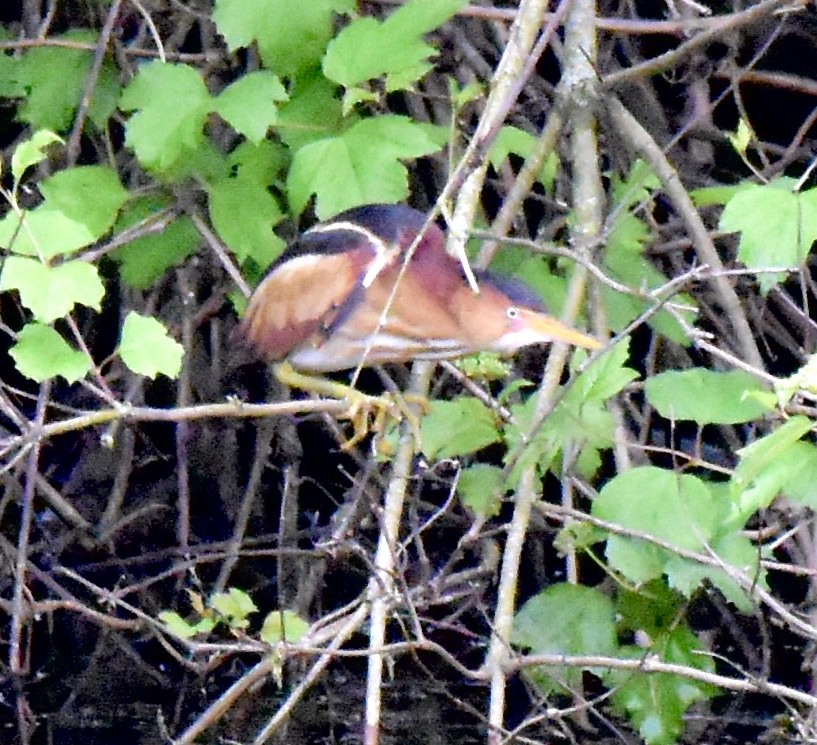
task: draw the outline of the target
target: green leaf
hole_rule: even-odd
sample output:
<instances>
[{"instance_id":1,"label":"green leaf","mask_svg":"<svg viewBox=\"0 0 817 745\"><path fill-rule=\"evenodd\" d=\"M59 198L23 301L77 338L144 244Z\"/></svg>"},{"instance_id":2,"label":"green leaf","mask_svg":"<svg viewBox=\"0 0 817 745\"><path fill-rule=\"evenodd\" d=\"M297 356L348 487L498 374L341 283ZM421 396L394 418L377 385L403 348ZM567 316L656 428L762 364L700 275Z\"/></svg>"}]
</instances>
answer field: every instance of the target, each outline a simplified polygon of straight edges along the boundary
<instances>
[{"instance_id":1,"label":"green leaf","mask_svg":"<svg viewBox=\"0 0 817 745\"><path fill-rule=\"evenodd\" d=\"M277 75L265 71L257 71L245 75L225 89L214 101L214 110L219 114L238 132L257 145L265 138L267 130L277 120L277 109L276 102L286 101L288 96Z\"/></svg>"},{"instance_id":2,"label":"green leaf","mask_svg":"<svg viewBox=\"0 0 817 745\"><path fill-rule=\"evenodd\" d=\"M654 640L665 634L677 625L679 618L685 613L685 599L677 592L671 589L661 580L648 583L637 589L621 588L616 599L617 623L619 631L641 631Z\"/></svg>"},{"instance_id":3,"label":"green leaf","mask_svg":"<svg viewBox=\"0 0 817 745\"><path fill-rule=\"evenodd\" d=\"M169 632L178 637L185 640L192 638L197 632L194 626L189 623L177 613L172 611L163 611L158 614L158 619L167 626Z\"/></svg>"},{"instance_id":4,"label":"green leaf","mask_svg":"<svg viewBox=\"0 0 817 745\"><path fill-rule=\"evenodd\" d=\"M30 137L19 144L14 150L11 163L14 180L19 183L25 171L30 167L39 163L48 157L45 149L50 145L57 142L64 144L64 140L54 133L48 130L39 130Z\"/></svg>"},{"instance_id":5,"label":"green leaf","mask_svg":"<svg viewBox=\"0 0 817 745\"><path fill-rule=\"evenodd\" d=\"M602 488L592 506L592 515L599 518L648 535L672 545L693 551L702 549L714 535L719 523L719 511L707 484L697 477L651 466L633 468L617 475Z\"/></svg>"},{"instance_id":6,"label":"green leaf","mask_svg":"<svg viewBox=\"0 0 817 745\"><path fill-rule=\"evenodd\" d=\"M133 148L140 161L145 167L160 170L168 170L180 159L203 144L203 126L213 101L198 72L190 66L153 61L143 66L121 95L120 107L126 111L137 111L130 118L126 126L126 143Z\"/></svg>"},{"instance_id":7,"label":"green leaf","mask_svg":"<svg viewBox=\"0 0 817 745\"><path fill-rule=\"evenodd\" d=\"M549 587L526 602L515 616L511 642L515 645L529 649L532 654L573 655L613 655L617 649L614 606L609 598L596 590L585 586L560 583ZM582 669L577 667L544 666L537 669L534 676L537 684L547 693L555 690L564 694L563 686L570 691L581 689Z\"/></svg>"},{"instance_id":8,"label":"green leaf","mask_svg":"<svg viewBox=\"0 0 817 745\"><path fill-rule=\"evenodd\" d=\"M169 336L164 326L155 318L141 316L131 310L124 321L119 349L119 353L126 365L134 372L152 378L161 373L173 379L180 373L184 351L183 347Z\"/></svg>"},{"instance_id":9,"label":"green leaf","mask_svg":"<svg viewBox=\"0 0 817 745\"><path fill-rule=\"evenodd\" d=\"M452 401L443 401L435 400L430 403L430 410L421 423L422 431L423 451L429 459L436 460L464 455L475 452L501 439L494 417L490 410L474 397L461 397Z\"/></svg>"},{"instance_id":10,"label":"green leaf","mask_svg":"<svg viewBox=\"0 0 817 745\"><path fill-rule=\"evenodd\" d=\"M725 205L738 193L751 184L745 183L736 185L705 187L691 191L690 194L695 205L700 208Z\"/></svg>"},{"instance_id":11,"label":"green leaf","mask_svg":"<svg viewBox=\"0 0 817 745\"><path fill-rule=\"evenodd\" d=\"M652 240L647 224L628 212L622 212L614 224L607 242L607 250L605 254L605 266L610 275L620 282L641 290L653 290L665 284L668 279L644 256L644 248ZM618 332L651 307L651 302L630 295L626 295L610 287L603 287L604 300L611 328ZM689 342L683 329L668 311L661 310L650 317L648 324L657 331L679 344L685 345ZM672 300L694 308L695 302L690 296L681 294ZM694 323L695 312L682 310L682 314L690 324Z\"/></svg>"},{"instance_id":12,"label":"green leaf","mask_svg":"<svg viewBox=\"0 0 817 745\"><path fill-rule=\"evenodd\" d=\"M71 126L76 109L80 101L93 57L92 53L88 51L52 46L28 49L16 66L16 76L19 83L26 91L26 98L18 110L17 117L35 128L64 132ZM93 36L87 32L76 32L50 38L71 42L87 42L93 40Z\"/></svg>"},{"instance_id":13,"label":"green leaf","mask_svg":"<svg viewBox=\"0 0 817 745\"><path fill-rule=\"evenodd\" d=\"M418 124L407 117L386 115L360 121L338 136L317 141L303 147L295 154L288 179L290 201L295 212L301 213L312 194L316 194L316 214L322 220L348 208L373 202L394 203L404 200L408 194L408 173L400 159L420 157L438 151L447 136L442 128Z\"/></svg>"},{"instance_id":14,"label":"green leaf","mask_svg":"<svg viewBox=\"0 0 817 745\"><path fill-rule=\"evenodd\" d=\"M732 479L733 484L740 488L744 488L770 466L776 462L788 449L812 428L813 422L804 416L795 416L790 418L775 431L767 435L737 451L740 456L741 460L734 473Z\"/></svg>"},{"instance_id":15,"label":"green leaf","mask_svg":"<svg viewBox=\"0 0 817 745\"><path fill-rule=\"evenodd\" d=\"M505 125L500 129L489 150L488 158L491 165L497 172L507 159L511 153L527 158L534 147L536 141L534 136L528 132L513 126Z\"/></svg>"},{"instance_id":16,"label":"green leaf","mask_svg":"<svg viewBox=\"0 0 817 745\"><path fill-rule=\"evenodd\" d=\"M100 305L105 291L95 266L85 262L73 261L51 267L34 259L12 256L6 259L0 279L0 291L15 289L19 291L22 304L30 310L36 319L45 323L49 323L68 314L77 303L100 310Z\"/></svg>"},{"instance_id":17,"label":"green leaf","mask_svg":"<svg viewBox=\"0 0 817 745\"><path fill-rule=\"evenodd\" d=\"M628 340L623 340L610 349L603 355L592 362L577 379L563 401L574 403L591 401L599 403L603 403L613 396L617 394L628 384L639 377L638 372L626 366L630 356Z\"/></svg>"},{"instance_id":18,"label":"green leaf","mask_svg":"<svg viewBox=\"0 0 817 745\"><path fill-rule=\"evenodd\" d=\"M811 443L799 441L791 446L791 455L792 467L781 486L783 492L788 498L813 510L817 508L817 447Z\"/></svg>"},{"instance_id":19,"label":"green leaf","mask_svg":"<svg viewBox=\"0 0 817 745\"><path fill-rule=\"evenodd\" d=\"M617 475L602 488L592 506L592 516L644 534L679 548L700 552L710 543L718 528L727 507L719 507L707 485L697 477L649 466L634 468ZM641 583L658 575L671 553L653 544L638 539L613 535L608 541L606 555L612 566L634 582Z\"/></svg>"},{"instance_id":20,"label":"green leaf","mask_svg":"<svg viewBox=\"0 0 817 745\"><path fill-rule=\"evenodd\" d=\"M811 494L811 488L803 492L803 479L808 478L815 468L813 445L800 442L800 438L812 428L812 422L802 415L790 419L773 432L738 451L741 459L730 480L733 499L732 523L740 527L757 510L769 506L784 488L791 488L793 494Z\"/></svg>"},{"instance_id":21,"label":"green leaf","mask_svg":"<svg viewBox=\"0 0 817 745\"><path fill-rule=\"evenodd\" d=\"M644 741L650 745L675 745L683 731L683 714L694 703L711 697L718 691L712 686L680 676L665 674L645 674L639 671L609 670L603 676L613 690L613 701L616 708L627 715L637 727ZM682 665L714 673L714 664L695 636L685 624L681 623L652 641L650 652L665 662ZM637 647L621 648L621 653L634 659L642 659L645 651Z\"/></svg>"},{"instance_id":22,"label":"green leaf","mask_svg":"<svg viewBox=\"0 0 817 745\"><path fill-rule=\"evenodd\" d=\"M662 582L652 582L636 591L624 591L619 595L617 607L620 631L642 632L649 641L646 647L622 647L619 655L638 660L648 653L665 662L686 665L699 670L714 672L714 664L683 618L685 609L680 596L666 587ZM685 679L680 676L645 674L638 672L611 669L603 672L602 677L609 686L616 689L614 702L617 709L624 712L639 728L643 736L655 742L664 742L663 735L674 737L681 732L683 714L693 702L715 694L716 688Z\"/></svg>"},{"instance_id":23,"label":"green leaf","mask_svg":"<svg viewBox=\"0 0 817 745\"><path fill-rule=\"evenodd\" d=\"M337 86L328 80L317 69L301 74L290 90L290 100L279 107L276 131L284 142L295 152L307 144L340 133L344 122L341 102L337 94ZM356 117L350 116L345 122L348 126L356 121Z\"/></svg>"},{"instance_id":24,"label":"green leaf","mask_svg":"<svg viewBox=\"0 0 817 745\"><path fill-rule=\"evenodd\" d=\"M16 343L9 352L21 374L39 383L56 376L61 376L70 383L74 383L84 377L92 367L92 362L87 355L69 346L57 331L48 326L37 323L29 323L18 334Z\"/></svg>"},{"instance_id":25,"label":"green leaf","mask_svg":"<svg viewBox=\"0 0 817 745\"><path fill-rule=\"evenodd\" d=\"M660 188L661 184L660 180L655 173L645 161L637 159L624 179L615 174L612 176L613 194L619 208L629 208L644 203L648 203L653 200L655 191Z\"/></svg>"},{"instance_id":26,"label":"green leaf","mask_svg":"<svg viewBox=\"0 0 817 745\"><path fill-rule=\"evenodd\" d=\"M550 468L554 459L568 446L581 445L578 467L581 473L590 473L599 464L592 451L610 447L614 444L615 421L606 407L606 399L620 391L625 385L638 376L636 372L625 366L628 359L628 342L620 343L592 363L574 382L567 393L541 426L515 467L510 483L515 483L522 468L536 463L541 474ZM513 422L505 428L505 437L511 450L515 450L522 436L529 432L536 407L535 397L531 397L524 404L512 406Z\"/></svg>"},{"instance_id":27,"label":"green leaf","mask_svg":"<svg viewBox=\"0 0 817 745\"><path fill-rule=\"evenodd\" d=\"M502 469L488 464L476 463L461 470L457 484L457 490L464 504L477 514L481 516L490 518L498 514L501 504L500 496L503 491L502 486Z\"/></svg>"},{"instance_id":28,"label":"green leaf","mask_svg":"<svg viewBox=\"0 0 817 745\"><path fill-rule=\"evenodd\" d=\"M617 535L610 535L606 542L605 555L610 565L620 572L637 587L662 576L668 559L667 554L660 548L650 543L636 541Z\"/></svg>"},{"instance_id":29,"label":"green leaf","mask_svg":"<svg viewBox=\"0 0 817 745\"><path fill-rule=\"evenodd\" d=\"M506 125L501 128L490 148L488 158L494 170L498 171L511 153L518 155L525 159L529 157L533 150L536 143L535 137L529 133L516 127ZM538 179L550 194L553 189L553 185L558 167L558 157L554 151L548 157L543 165Z\"/></svg>"},{"instance_id":30,"label":"green leaf","mask_svg":"<svg viewBox=\"0 0 817 745\"><path fill-rule=\"evenodd\" d=\"M386 77L385 88L387 92L408 88L430 70L429 58L437 51L423 41L423 36L445 22L465 4L465 0L410 0L382 21L369 17L358 18L343 29L328 46L323 62L323 71L328 78L349 88L382 76Z\"/></svg>"},{"instance_id":31,"label":"green leaf","mask_svg":"<svg viewBox=\"0 0 817 745\"><path fill-rule=\"evenodd\" d=\"M484 84L476 80L471 80L462 87L454 77L449 77L447 81L450 97L456 113L460 113L465 106L484 97L486 92Z\"/></svg>"},{"instance_id":32,"label":"green leaf","mask_svg":"<svg viewBox=\"0 0 817 745\"><path fill-rule=\"evenodd\" d=\"M231 588L225 593L216 593L210 597L208 605L225 618L230 626L234 628L245 628L249 625L248 616L258 610L251 597L245 592L237 588Z\"/></svg>"},{"instance_id":33,"label":"green leaf","mask_svg":"<svg viewBox=\"0 0 817 745\"><path fill-rule=\"evenodd\" d=\"M649 402L664 418L672 420L693 420L700 424L732 424L750 421L759 418L769 411L768 407L749 394L766 390L753 375L739 370L722 372L700 368L694 368L682 371L669 371L648 378L645 384L645 391Z\"/></svg>"},{"instance_id":34,"label":"green leaf","mask_svg":"<svg viewBox=\"0 0 817 745\"><path fill-rule=\"evenodd\" d=\"M738 154L745 156L749 143L755 135L745 118L741 117L738 123L738 127L736 131L732 133L727 133L727 139Z\"/></svg>"},{"instance_id":35,"label":"green leaf","mask_svg":"<svg viewBox=\"0 0 817 745\"><path fill-rule=\"evenodd\" d=\"M261 266L267 266L283 251L284 243L271 229L283 218L283 213L269 191L268 185L275 172L276 156L275 146L270 143L262 143L258 148L247 143L230 158L234 167L230 176L214 182L208 186L210 218L217 232L234 253L241 264L250 256Z\"/></svg>"},{"instance_id":36,"label":"green leaf","mask_svg":"<svg viewBox=\"0 0 817 745\"><path fill-rule=\"evenodd\" d=\"M133 288L140 290L148 289L171 267L179 265L196 250L200 241L200 236L188 217L179 217L173 221L159 233L138 238L116 249L112 254L112 258L120 264L122 279ZM123 210L116 228L118 233L168 205L163 201L151 196L135 200Z\"/></svg>"},{"instance_id":37,"label":"green leaf","mask_svg":"<svg viewBox=\"0 0 817 745\"><path fill-rule=\"evenodd\" d=\"M797 194L790 191L793 183L790 179L780 179L767 185L750 185L735 195L726 206L721 216L720 230L741 233L738 251L738 259L751 269L760 270L782 267L793 270L803 264L812 244L817 238L817 188ZM785 273L766 273L758 274L758 280L761 290L765 293L785 278Z\"/></svg>"},{"instance_id":38,"label":"green leaf","mask_svg":"<svg viewBox=\"0 0 817 745\"><path fill-rule=\"evenodd\" d=\"M46 261L56 256L73 252L94 243L97 238L85 224L72 219L45 201L36 208L21 215L11 210L0 221L0 246L18 254L40 257Z\"/></svg>"},{"instance_id":39,"label":"green leaf","mask_svg":"<svg viewBox=\"0 0 817 745\"><path fill-rule=\"evenodd\" d=\"M737 582L730 577L728 571L689 560L675 555L667 561L665 569L669 585L689 598L700 588L705 579L720 589L726 599L731 602L744 613L750 613L755 607L750 596ZM757 547L746 537L735 531L717 540L711 545L710 550L728 567L733 567L755 580L758 587L767 588L766 572L760 564L760 553Z\"/></svg>"},{"instance_id":40,"label":"green leaf","mask_svg":"<svg viewBox=\"0 0 817 745\"><path fill-rule=\"evenodd\" d=\"M309 622L303 619L294 611L286 609L272 611L265 617L260 633L260 639L267 644L275 644L281 641L292 643L298 643L305 635L309 629Z\"/></svg>"},{"instance_id":41,"label":"green leaf","mask_svg":"<svg viewBox=\"0 0 817 745\"><path fill-rule=\"evenodd\" d=\"M282 76L294 76L308 68L317 66L333 33L334 17L335 13L352 13L356 7L353 0L245 0L216 0L212 18L232 51L256 41L264 66Z\"/></svg>"},{"instance_id":42,"label":"green leaf","mask_svg":"<svg viewBox=\"0 0 817 745\"><path fill-rule=\"evenodd\" d=\"M40 189L47 201L49 207L56 208L71 220L84 224L97 240L113 226L119 211L129 197L127 190L122 186L115 171L107 166L82 166L62 170L44 180L40 185Z\"/></svg>"}]
</instances>

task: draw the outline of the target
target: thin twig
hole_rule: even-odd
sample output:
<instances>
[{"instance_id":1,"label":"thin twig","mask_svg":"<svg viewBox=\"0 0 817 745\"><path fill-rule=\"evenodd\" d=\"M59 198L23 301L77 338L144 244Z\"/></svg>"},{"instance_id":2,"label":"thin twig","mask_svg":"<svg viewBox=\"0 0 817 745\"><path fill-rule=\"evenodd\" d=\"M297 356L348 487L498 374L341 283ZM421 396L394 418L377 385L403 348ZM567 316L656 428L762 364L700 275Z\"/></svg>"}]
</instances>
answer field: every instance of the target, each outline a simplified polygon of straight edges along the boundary
<instances>
[{"instance_id":1,"label":"thin twig","mask_svg":"<svg viewBox=\"0 0 817 745\"><path fill-rule=\"evenodd\" d=\"M122 0L113 0L109 9L102 29L94 51L94 57L92 65L85 82L83 93L76 114L73 126L66 149L67 166L75 166L79 153L82 134L107 50L122 2Z\"/></svg>"}]
</instances>

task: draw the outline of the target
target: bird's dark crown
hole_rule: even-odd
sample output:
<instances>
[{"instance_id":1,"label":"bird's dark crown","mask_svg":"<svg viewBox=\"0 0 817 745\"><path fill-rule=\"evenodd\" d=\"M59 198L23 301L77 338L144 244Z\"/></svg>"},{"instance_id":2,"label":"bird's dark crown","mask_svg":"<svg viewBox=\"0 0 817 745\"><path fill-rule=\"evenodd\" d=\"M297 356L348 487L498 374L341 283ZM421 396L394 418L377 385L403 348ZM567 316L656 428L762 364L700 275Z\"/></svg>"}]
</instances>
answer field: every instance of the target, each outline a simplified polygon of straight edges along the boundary
<instances>
[{"instance_id":1,"label":"bird's dark crown","mask_svg":"<svg viewBox=\"0 0 817 745\"><path fill-rule=\"evenodd\" d=\"M350 235L354 241L361 239L359 234L353 234L342 229L340 223L350 223L361 227L377 236L387 244L393 244L410 236L412 239L421 232L426 223L426 214L405 205L395 204L372 204L349 209L320 224L328 228L338 224L337 231L325 230L312 232L308 230L289 246L270 268L272 270L289 259L307 253L331 254L344 252L350 249ZM435 226L432 230L439 230Z\"/></svg>"},{"instance_id":2,"label":"bird's dark crown","mask_svg":"<svg viewBox=\"0 0 817 745\"><path fill-rule=\"evenodd\" d=\"M492 287L510 299L515 305L542 313L548 312L546 305L535 291L522 281L505 275L501 275L488 271L481 270L474 273L479 284L486 284Z\"/></svg>"},{"instance_id":3,"label":"bird's dark crown","mask_svg":"<svg viewBox=\"0 0 817 745\"><path fill-rule=\"evenodd\" d=\"M427 221L427 215L420 211L402 204L373 204L352 208L337 215L331 220L332 223L343 222L348 222L356 224L372 232L388 243L393 243L397 241L401 234L411 234L415 236L421 232Z\"/></svg>"}]
</instances>

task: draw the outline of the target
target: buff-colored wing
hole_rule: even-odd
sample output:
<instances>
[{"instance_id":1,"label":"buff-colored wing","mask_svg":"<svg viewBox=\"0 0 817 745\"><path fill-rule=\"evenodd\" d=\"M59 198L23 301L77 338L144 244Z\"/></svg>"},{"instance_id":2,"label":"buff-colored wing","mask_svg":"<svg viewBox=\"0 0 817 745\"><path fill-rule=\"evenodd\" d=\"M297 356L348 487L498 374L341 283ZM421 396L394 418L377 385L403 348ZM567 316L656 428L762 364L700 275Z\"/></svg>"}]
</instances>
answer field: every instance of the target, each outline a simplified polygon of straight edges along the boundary
<instances>
[{"instance_id":1,"label":"buff-colored wing","mask_svg":"<svg viewBox=\"0 0 817 745\"><path fill-rule=\"evenodd\" d=\"M259 285L252 296L241 325L242 334L261 356L270 361L282 359L297 347L313 338L318 342L321 331L329 328L337 315L352 301L360 280L361 262L356 252L330 254L304 254L287 260L275 267Z\"/></svg>"}]
</instances>

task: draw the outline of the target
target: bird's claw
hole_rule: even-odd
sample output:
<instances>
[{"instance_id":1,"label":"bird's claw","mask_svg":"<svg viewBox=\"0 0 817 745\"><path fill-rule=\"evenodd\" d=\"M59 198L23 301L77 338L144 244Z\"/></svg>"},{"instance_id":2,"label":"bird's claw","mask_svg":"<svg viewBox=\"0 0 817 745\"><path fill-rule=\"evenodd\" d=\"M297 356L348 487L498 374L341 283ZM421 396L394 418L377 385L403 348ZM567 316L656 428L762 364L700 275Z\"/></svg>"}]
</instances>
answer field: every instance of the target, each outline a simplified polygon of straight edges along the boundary
<instances>
[{"instance_id":1,"label":"bird's claw","mask_svg":"<svg viewBox=\"0 0 817 745\"><path fill-rule=\"evenodd\" d=\"M341 445L341 450L348 451L360 442L371 432L378 435L385 431L388 420L392 419L398 423L404 419L410 424L415 439L417 451L421 449L420 422L416 407L422 408L423 414L429 410L427 399L415 394L386 393L376 396L363 393L347 385L335 381L298 372L292 366L287 360L275 366L275 374L279 381L288 386L343 400L348 403L348 408L341 416L352 421L353 428L352 437Z\"/></svg>"},{"instance_id":2,"label":"bird's claw","mask_svg":"<svg viewBox=\"0 0 817 745\"><path fill-rule=\"evenodd\" d=\"M386 429L387 422L391 419L398 423L405 420L411 428L418 451L422 446L420 420L421 416L408 404L410 399L412 404L419 404L424 414L428 409L428 401L424 398L410 395L406 396L384 393L377 397L351 390L345 399L351 404L344 416L352 422L353 435L341 445L341 450L348 451L365 438L370 432L380 436Z\"/></svg>"}]
</instances>

